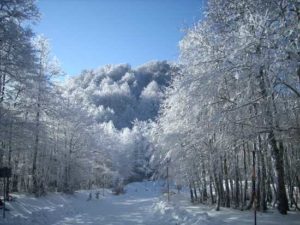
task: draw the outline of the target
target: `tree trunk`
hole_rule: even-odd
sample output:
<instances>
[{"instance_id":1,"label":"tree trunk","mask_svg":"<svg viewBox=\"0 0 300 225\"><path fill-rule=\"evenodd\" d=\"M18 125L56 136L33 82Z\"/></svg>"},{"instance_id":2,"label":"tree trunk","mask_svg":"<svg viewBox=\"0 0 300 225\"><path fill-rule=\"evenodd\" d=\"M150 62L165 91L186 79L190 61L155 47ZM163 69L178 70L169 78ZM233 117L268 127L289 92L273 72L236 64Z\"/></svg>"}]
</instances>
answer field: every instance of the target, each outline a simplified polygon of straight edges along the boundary
<instances>
[{"instance_id":1,"label":"tree trunk","mask_svg":"<svg viewBox=\"0 0 300 225\"><path fill-rule=\"evenodd\" d=\"M240 182L239 175L239 170L238 166L239 158L237 153L236 155L236 160L235 175L236 179L235 177L235 207L238 208L240 204L240 189L239 186L240 188L239 184Z\"/></svg>"},{"instance_id":2,"label":"tree trunk","mask_svg":"<svg viewBox=\"0 0 300 225\"><path fill-rule=\"evenodd\" d=\"M195 201L194 195L193 192L191 183L189 184L190 194L191 202L194 203Z\"/></svg>"},{"instance_id":3,"label":"tree trunk","mask_svg":"<svg viewBox=\"0 0 300 225\"><path fill-rule=\"evenodd\" d=\"M244 189L243 204L243 208L245 207L247 200L248 186L247 171L247 164L246 153L245 144L243 144L243 156L244 172Z\"/></svg>"},{"instance_id":4,"label":"tree trunk","mask_svg":"<svg viewBox=\"0 0 300 225\"><path fill-rule=\"evenodd\" d=\"M257 165L257 170L256 174L257 178L256 187L256 207L258 210L262 210L260 208L260 203L261 197L260 192L261 194L261 183L262 179L261 172L261 151L260 140L258 144L257 155L257 161L256 159Z\"/></svg>"},{"instance_id":5,"label":"tree trunk","mask_svg":"<svg viewBox=\"0 0 300 225\"><path fill-rule=\"evenodd\" d=\"M253 205L254 203L254 207L256 211L256 203L255 205L256 197L256 143L254 143L254 147L252 153L252 189L250 201L246 209L249 210Z\"/></svg>"},{"instance_id":6,"label":"tree trunk","mask_svg":"<svg viewBox=\"0 0 300 225\"><path fill-rule=\"evenodd\" d=\"M278 211L282 214L286 214L289 209L288 202L285 185L284 176L284 172L283 153L284 149L283 147L283 143L279 141L279 148L277 145L273 132L270 132L269 136L269 140L271 143L273 150L273 156L275 160L275 167L277 179L277 183L278 189L277 193L278 207L277 205Z\"/></svg>"},{"instance_id":7,"label":"tree trunk","mask_svg":"<svg viewBox=\"0 0 300 225\"><path fill-rule=\"evenodd\" d=\"M266 197L266 179L267 181L266 171L265 160L264 153L261 149L260 155L261 165L261 179L260 184L261 182L260 200L260 209L261 211L265 211L267 210Z\"/></svg>"},{"instance_id":8,"label":"tree trunk","mask_svg":"<svg viewBox=\"0 0 300 225\"><path fill-rule=\"evenodd\" d=\"M8 164L7 164L10 169L11 167L11 162L12 146L12 137L13 123L11 119L10 121L9 132L8 149ZM5 197L8 201L9 200L9 196L10 184L10 180L8 177L6 184L6 192Z\"/></svg>"},{"instance_id":9,"label":"tree trunk","mask_svg":"<svg viewBox=\"0 0 300 225\"><path fill-rule=\"evenodd\" d=\"M215 202L213 194L213 189L212 185L213 179L212 181L212 177L210 174L209 179L209 191L211 198L211 204L214 204Z\"/></svg>"},{"instance_id":10,"label":"tree trunk","mask_svg":"<svg viewBox=\"0 0 300 225\"><path fill-rule=\"evenodd\" d=\"M225 203L225 207L230 207L230 191L229 187L228 174L227 161L226 154L224 157L224 168L225 184L226 192Z\"/></svg>"},{"instance_id":11,"label":"tree trunk","mask_svg":"<svg viewBox=\"0 0 300 225\"><path fill-rule=\"evenodd\" d=\"M194 192L195 201L198 201L198 197L196 189L195 182L193 182L193 188L192 188Z\"/></svg>"},{"instance_id":12,"label":"tree trunk","mask_svg":"<svg viewBox=\"0 0 300 225\"><path fill-rule=\"evenodd\" d=\"M219 176L218 177L215 171L214 172L214 176L216 189L217 197L217 202L216 211L219 211L220 210L221 200L221 180Z\"/></svg>"},{"instance_id":13,"label":"tree trunk","mask_svg":"<svg viewBox=\"0 0 300 225\"><path fill-rule=\"evenodd\" d=\"M274 128L278 126L278 122L276 116L277 112L273 93L268 93L270 92L266 85L269 85L270 87L267 76L265 74L264 67L263 65L260 69L258 77L262 96L264 98L266 106L266 121L268 125L270 130L268 133L268 140L272 150L272 155L274 159L275 163L275 167L277 179L278 190L277 194L278 206L278 211L282 214L287 214L288 208L288 203L286 191L285 186L284 175L283 152L283 144L280 140L278 144L274 133ZM276 145L279 144L279 147Z\"/></svg>"},{"instance_id":14,"label":"tree trunk","mask_svg":"<svg viewBox=\"0 0 300 225\"><path fill-rule=\"evenodd\" d=\"M39 190L38 184L37 171L36 173L37 167L37 157L39 145L39 132L40 118L40 114L39 109L36 113L36 117L35 134L34 150L33 154L32 169L32 182L33 180L32 187L32 193L38 195L38 188ZM38 109L40 107L39 103L38 105Z\"/></svg>"},{"instance_id":15,"label":"tree trunk","mask_svg":"<svg viewBox=\"0 0 300 225\"><path fill-rule=\"evenodd\" d=\"M202 174L203 178L203 189L202 200L205 201L206 201L208 196L207 191L207 187L206 176L206 172L205 167L203 162L202 166L203 164L203 170L202 168L203 172L203 176Z\"/></svg>"},{"instance_id":16,"label":"tree trunk","mask_svg":"<svg viewBox=\"0 0 300 225\"><path fill-rule=\"evenodd\" d=\"M34 195L39 195L38 175L37 174L37 157L39 148L40 130L40 121L41 101L41 94L42 90L41 86L42 78L42 65L40 65L40 73L38 79L38 83L37 98L36 107L35 126L35 135L34 148L32 164L32 193L36 194Z\"/></svg>"}]
</instances>

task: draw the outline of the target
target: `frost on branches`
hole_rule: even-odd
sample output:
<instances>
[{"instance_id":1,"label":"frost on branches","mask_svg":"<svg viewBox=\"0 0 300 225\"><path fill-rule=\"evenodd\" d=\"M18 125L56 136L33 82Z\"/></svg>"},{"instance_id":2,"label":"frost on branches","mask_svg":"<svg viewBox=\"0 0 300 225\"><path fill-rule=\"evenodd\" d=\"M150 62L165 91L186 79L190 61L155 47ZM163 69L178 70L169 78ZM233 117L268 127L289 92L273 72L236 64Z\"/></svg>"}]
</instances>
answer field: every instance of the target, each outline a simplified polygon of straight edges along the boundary
<instances>
[{"instance_id":1,"label":"frost on branches","mask_svg":"<svg viewBox=\"0 0 300 225\"><path fill-rule=\"evenodd\" d=\"M153 137L158 149L154 156L161 166L166 166L165 159L167 155L171 155L170 166L174 179L189 184L192 201L217 203L217 210L221 206L249 209L256 202L256 208L262 211L266 210L268 205L276 205L280 213L286 214L289 207L298 207L295 198L299 181L299 106L300 94L299 41L299 4L295 1L218 1L208 1L208 8L206 17L187 32L180 44L182 69L181 74L173 82L167 93Z\"/></svg>"}]
</instances>

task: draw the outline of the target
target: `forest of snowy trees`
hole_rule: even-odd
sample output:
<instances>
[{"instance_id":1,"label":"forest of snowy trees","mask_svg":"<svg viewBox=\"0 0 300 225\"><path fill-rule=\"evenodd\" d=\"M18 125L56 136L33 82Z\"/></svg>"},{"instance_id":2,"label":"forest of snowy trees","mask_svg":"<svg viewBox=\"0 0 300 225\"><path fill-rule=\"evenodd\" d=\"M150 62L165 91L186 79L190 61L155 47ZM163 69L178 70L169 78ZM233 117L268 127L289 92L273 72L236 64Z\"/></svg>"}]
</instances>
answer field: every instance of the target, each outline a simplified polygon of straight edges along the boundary
<instances>
[{"instance_id":1,"label":"forest of snowy trees","mask_svg":"<svg viewBox=\"0 0 300 225\"><path fill-rule=\"evenodd\" d=\"M264 212L268 207L276 206L281 214L286 214L289 208L299 208L300 173L300 65L299 32L300 6L298 0L208 0L205 17L188 30L180 43L180 57L177 64L164 61L154 61L133 69L129 64L109 65L93 70L84 70L79 76L63 79L64 74L57 59L52 56L47 38L33 33L30 26L39 20L40 16L34 0L0 0L0 167L12 167L12 176L7 184L7 190L34 193L37 197L53 190L71 193L76 189L90 188L94 185L110 187L146 178L167 178L179 187L189 186L191 201L217 205L218 210L221 206L245 209L256 208Z\"/></svg>"},{"instance_id":2,"label":"forest of snowy trees","mask_svg":"<svg viewBox=\"0 0 300 225\"><path fill-rule=\"evenodd\" d=\"M174 179L189 185L191 189L191 197L193 201L217 203L217 209L221 206L250 209L254 200L259 210L264 211L269 204L276 205L282 214L286 214L289 207L297 206L300 184L299 170L300 102L299 30L300 8L299 2L292 0L261 0L246 1L210 0L206 18L190 29L180 43L182 69L181 74L175 78L167 93L153 136L158 150L154 155L162 167L170 167Z\"/></svg>"},{"instance_id":3,"label":"forest of snowy trees","mask_svg":"<svg viewBox=\"0 0 300 225\"><path fill-rule=\"evenodd\" d=\"M33 193L38 196L50 191L72 192L77 189L88 188L92 185L109 186L116 182L144 179L152 173L148 164L151 150L151 145L143 135L142 131L146 126L143 121L155 118L164 92L171 79L171 75L177 68L165 62L152 62L144 65L134 70L128 65L107 66L98 70L84 71L78 77L62 82L63 73L56 58L52 56L47 39L40 35L34 34L28 25L40 17L34 1L23 0L13 1L0 1L0 42L1 46L0 55L0 87L1 91L0 106L0 166L12 168L13 175L7 185L11 191L23 191Z\"/></svg>"}]
</instances>

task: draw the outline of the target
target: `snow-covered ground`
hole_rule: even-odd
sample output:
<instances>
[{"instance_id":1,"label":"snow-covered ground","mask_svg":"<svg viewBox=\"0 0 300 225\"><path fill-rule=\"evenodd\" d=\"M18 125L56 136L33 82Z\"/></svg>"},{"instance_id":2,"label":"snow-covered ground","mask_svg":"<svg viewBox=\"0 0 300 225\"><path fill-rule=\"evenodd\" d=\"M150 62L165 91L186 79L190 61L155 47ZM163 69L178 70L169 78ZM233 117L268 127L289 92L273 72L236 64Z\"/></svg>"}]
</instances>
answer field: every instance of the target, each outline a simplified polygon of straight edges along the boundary
<instances>
[{"instance_id":1,"label":"snow-covered ground","mask_svg":"<svg viewBox=\"0 0 300 225\"><path fill-rule=\"evenodd\" d=\"M95 199L96 190L90 191L81 191L77 192L73 195L69 195L58 193L49 194L46 197L36 198L24 195L16 195L16 201L8 204L9 211L6 214L6 220L2 220L0 212L0 224L15 225L61 225L65 224L102 225L117 225L151 224L152 216L151 207L158 199L160 192L160 187L155 183L147 182L135 183L131 184L126 187L126 194L118 196L112 195L110 191L106 190L105 197L101 196L102 192L101 189L99 199ZM90 201L87 200L90 192L94 193Z\"/></svg>"},{"instance_id":2,"label":"snow-covered ground","mask_svg":"<svg viewBox=\"0 0 300 225\"><path fill-rule=\"evenodd\" d=\"M253 211L245 211L223 208L219 211L215 211L215 206L211 207L204 205L199 204L195 205L191 204L189 200L186 195L181 194L177 194L172 196L169 203L166 202L166 197L162 198L154 204L153 209L154 213L157 217L164 218L164 221L170 221L164 224L192 225L220 225L224 224L231 225L254 225L254 216ZM288 215L283 215L279 214L277 210L273 209L265 213L257 212L257 225L300 225L300 213L291 211Z\"/></svg>"},{"instance_id":3,"label":"snow-covered ground","mask_svg":"<svg viewBox=\"0 0 300 225\"><path fill-rule=\"evenodd\" d=\"M67 195L59 193L53 193L41 198L36 198L26 195L16 195L16 201L8 204L9 211L6 214L6 219L0 218L0 225L63 225L67 224L74 225L136 225L140 224L149 225L213 225L229 224L231 225L253 224L253 215L251 211L243 212L237 210L227 209L223 209L218 212L211 208L205 206L191 205L185 195L176 194L171 196L171 203L166 203L166 197L161 195L161 185L151 182L144 182L142 183L132 183L126 187L126 194L118 196L113 195L107 189L104 197L100 195L99 199L94 198L96 191L84 191L77 192L73 195ZM271 225L300 225L300 213L291 212L286 216L279 215L275 210L271 212L263 214L258 213L258 224ZM91 200L87 201L90 192L94 195Z\"/></svg>"}]
</instances>

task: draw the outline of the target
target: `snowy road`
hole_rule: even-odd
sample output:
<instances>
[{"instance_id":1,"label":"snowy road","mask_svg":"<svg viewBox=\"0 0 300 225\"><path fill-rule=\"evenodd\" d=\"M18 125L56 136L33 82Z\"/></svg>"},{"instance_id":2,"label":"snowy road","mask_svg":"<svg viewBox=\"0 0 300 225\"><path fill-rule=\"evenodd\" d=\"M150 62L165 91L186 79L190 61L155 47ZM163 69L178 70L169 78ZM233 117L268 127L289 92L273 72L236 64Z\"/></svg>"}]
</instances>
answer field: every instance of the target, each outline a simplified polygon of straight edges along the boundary
<instances>
[{"instance_id":1,"label":"snowy road","mask_svg":"<svg viewBox=\"0 0 300 225\"><path fill-rule=\"evenodd\" d=\"M95 191L92 191L93 197L91 200L87 201L90 191L83 191L77 192L73 195L67 195L59 193L53 193L41 198L36 198L26 195L16 195L17 201L7 204L10 210L7 214L6 219L0 218L0 225L180 225L236 225L253 225L253 212L228 209L223 208L218 213L211 207L191 204L187 196L181 194L172 195L170 204L166 202L166 197L161 196L161 186L156 183L150 182L128 184L126 188L126 194L118 196L114 196L107 190L106 194L95 200ZM258 216L259 221L266 225L298 225L300 220L300 213L296 212L289 212L289 216L283 216L271 210L269 213L259 213Z\"/></svg>"},{"instance_id":2,"label":"snowy road","mask_svg":"<svg viewBox=\"0 0 300 225\"><path fill-rule=\"evenodd\" d=\"M125 195L117 196L109 196L100 200L93 199L90 201L84 201L79 204L73 205L73 215L69 217L64 218L54 225L75 224L86 224L97 225L101 224L110 225L135 225L151 223L152 217L152 206L157 197L156 197L158 193L152 191L146 191L148 188L141 184L138 188L135 184L134 189L129 187Z\"/></svg>"},{"instance_id":3,"label":"snowy road","mask_svg":"<svg viewBox=\"0 0 300 225\"><path fill-rule=\"evenodd\" d=\"M138 224L148 225L157 224L157 219L153 215L153 204L158 201L158 196L161 195L159 185L149 182L131 184L126 187L126 194L118 196L112 195L106 192L105 197L95 198L95 191L93 191L93 198L87 202L89 191L81 191L74 194L76 195L51 194L38 199L26 196L18 196L17 201L9 205L10 211L4 221L0 218L0 224L19 225L75 225L79 224L83 225L140 225ZM169 225L164 222L158 224Z\"/></svg>"}]
</instances>

